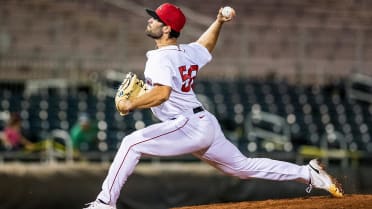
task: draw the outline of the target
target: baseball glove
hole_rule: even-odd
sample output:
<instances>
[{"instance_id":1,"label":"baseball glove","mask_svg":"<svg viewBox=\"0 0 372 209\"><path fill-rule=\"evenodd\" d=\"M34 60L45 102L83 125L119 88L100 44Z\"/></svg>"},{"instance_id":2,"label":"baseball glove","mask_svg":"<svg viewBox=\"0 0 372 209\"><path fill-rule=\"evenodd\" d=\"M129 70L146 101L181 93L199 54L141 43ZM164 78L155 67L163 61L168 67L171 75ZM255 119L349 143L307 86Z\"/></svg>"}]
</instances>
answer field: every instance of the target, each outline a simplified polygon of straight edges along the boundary
<instances>
[{"instance_id":1,"label":"baseball glove","mask_svg":"<svg viewBox=\"0 0 372 209\"><path fill-rule=\"evenodd\" d=\"M119 101L124 100L130 100L139 96L143 95L147 90L146 86L142 80L137 77L137 75L131 72L128 72L125 77L118 89L115 98L115 102L116 108L120 114L121 115L127 115L125 114L120 112L118 108L118 105Z\"/></svg>"}]
</instances>

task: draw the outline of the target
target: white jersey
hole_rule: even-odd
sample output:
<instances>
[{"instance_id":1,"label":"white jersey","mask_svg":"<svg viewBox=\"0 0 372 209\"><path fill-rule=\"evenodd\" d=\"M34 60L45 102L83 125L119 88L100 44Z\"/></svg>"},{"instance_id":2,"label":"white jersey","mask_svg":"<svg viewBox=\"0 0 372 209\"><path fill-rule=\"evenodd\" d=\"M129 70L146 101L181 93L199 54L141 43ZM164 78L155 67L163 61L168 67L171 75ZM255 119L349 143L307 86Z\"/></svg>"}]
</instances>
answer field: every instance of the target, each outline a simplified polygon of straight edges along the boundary
<instances>
[{"instance_id":1,"label":"white jersey","mask_svg":"<svg viewBox=\"0 0 372 209\"><path fill-rule=\"evenodd\" d=\"M147 52L147 60L144 73L146 82L150 89L156 84L169 86L173 89L168 100L160 105L150 108L156 117L163 121L174 118L179 115L196 107L201 106L201 104L198 100L193 90L193 83L198 71L212 59L212 57L208 50L203 46L195 42L195 43L167 46L159 49L153 50Z\"/></svg>"}]
</instances>

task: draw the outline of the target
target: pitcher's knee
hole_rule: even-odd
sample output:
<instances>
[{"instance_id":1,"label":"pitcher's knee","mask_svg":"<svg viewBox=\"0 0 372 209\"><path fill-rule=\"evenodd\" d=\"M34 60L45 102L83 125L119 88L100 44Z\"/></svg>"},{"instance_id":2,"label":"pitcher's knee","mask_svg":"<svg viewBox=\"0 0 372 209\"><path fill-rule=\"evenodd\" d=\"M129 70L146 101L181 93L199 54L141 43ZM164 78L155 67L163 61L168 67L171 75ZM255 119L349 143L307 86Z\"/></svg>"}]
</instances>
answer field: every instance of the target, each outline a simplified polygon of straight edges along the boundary
<instances>
[{"instance_id":1,"label":"pitcher's knee","mask_svg":"<svg viewBox=\"0 0 372 209\"><path fill-rule=\"evenodd\" d=\"M124 147L125 149L133 151L139 154L143 154L144 148L146 146L147 140L143 140L143 137L135 132L133 132L133 133L124 137L121 143L121 147Z\"/></svg>"},{"instance_id":2,"label":"pitcher's knee","mask_svg":"<svg viewBox=\"0 0 372 209\"><path fill-rule=\"evenodd\" d=\"M120 149L129 149L133 148L133 146L137 143L135 139L136 138L131 135L133 134L126 136L125 136L121 142L120 147Z\"/></svg>"}]
</instances>

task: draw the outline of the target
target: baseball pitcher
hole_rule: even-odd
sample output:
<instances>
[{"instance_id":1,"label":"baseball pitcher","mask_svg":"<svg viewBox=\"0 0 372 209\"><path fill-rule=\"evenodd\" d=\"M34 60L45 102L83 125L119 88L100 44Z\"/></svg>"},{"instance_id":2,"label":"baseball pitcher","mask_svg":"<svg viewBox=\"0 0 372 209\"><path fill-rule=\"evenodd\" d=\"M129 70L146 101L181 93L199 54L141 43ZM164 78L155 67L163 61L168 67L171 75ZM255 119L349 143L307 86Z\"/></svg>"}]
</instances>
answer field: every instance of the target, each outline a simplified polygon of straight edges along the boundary
<instances>
[{"instance_id":1,"label":"baseball pitcher","mask_svg":"<svg viewBox=\"0 0 372 209\"><path fill-rule=\"evenodd\" d=\"M196 42L185 44L177 44L177 39L186 22L186 18L181 9L172 4L166 3L161 5L155 10L145 9L150 16L145 32L147 36L155 41L157 48L147 52L147 60L144 72L145 82L140 81L132 75L128 75L122 86L118 90L115 100L117 110L123 116L136 109L151 108L153 113L161 122L133 132L124 138L102 185L102 189L94 202L88 204L88 209L114 209L121 190L127 179L132 173L142 155L161 156L174 156L190 153L225 173L243 179L255 178L282 181L296 181L306 184L309 192L313 187L326 190L338 198L344 194L341 188L326 172L320 165L317 160L313 160L307 165L300 165L263 158L247 158L225 137L215 116L208 112L198 100L193 90L193 84L198 73L212 58L211 53L215 47L222 25L235 17L235 12L231 7L227 9L220 9L215 20Z\"/></svg>"}]
</instances>

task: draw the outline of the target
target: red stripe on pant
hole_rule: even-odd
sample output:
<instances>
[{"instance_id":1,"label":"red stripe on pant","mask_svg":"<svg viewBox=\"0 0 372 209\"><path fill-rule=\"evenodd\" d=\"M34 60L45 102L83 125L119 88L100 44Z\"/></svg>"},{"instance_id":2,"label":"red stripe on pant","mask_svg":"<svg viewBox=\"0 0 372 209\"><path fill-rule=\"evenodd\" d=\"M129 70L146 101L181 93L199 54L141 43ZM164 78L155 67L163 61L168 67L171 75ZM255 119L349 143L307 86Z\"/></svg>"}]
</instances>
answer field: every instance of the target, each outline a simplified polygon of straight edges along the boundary
<instances>
[{"instance_id":1,"label":"red stripe on pant","mask_svg":"<svg viewBox=\"0 0 372 209\"><path fill-rule=\"evenodd\" d=\"M153 140L162 136L164 136L168 134L170 134L177 131L178 130L182 128L188 123L189 119L187 119L184 124L180 127L176 129L166 133L150 138L134 144L129 147L128 150L125 155L124 158L121 163L117 172L116 173L115 177L109 190L110 196L110 203L111 201L111 191L113 187L114 183L116 180L120 170L121 170L122 166L124 163L126 157L127 157L129 150L133 147L137 145L148 141Z\"/></svg>"}]
</instances>

